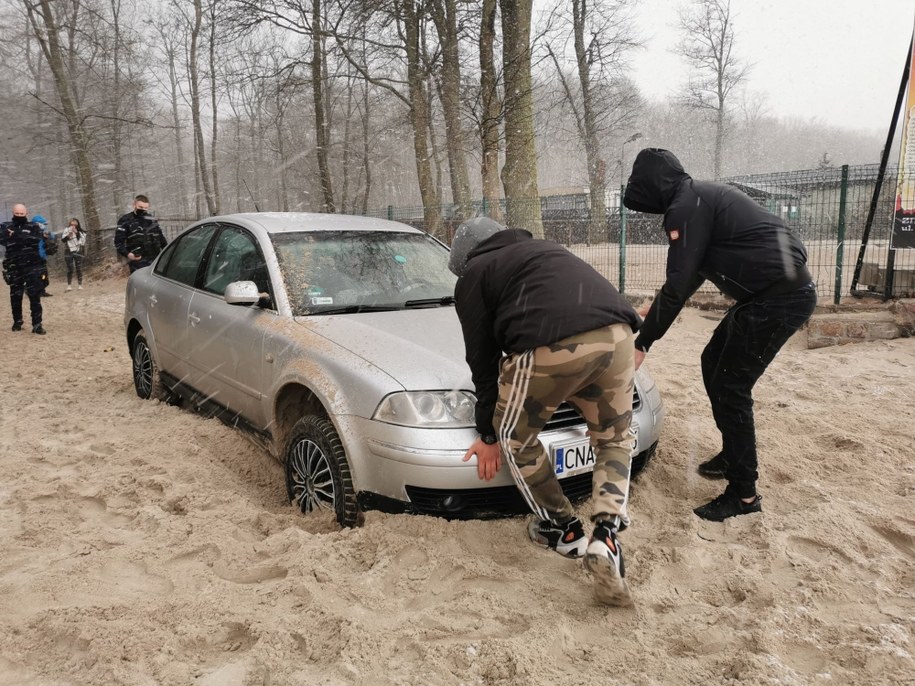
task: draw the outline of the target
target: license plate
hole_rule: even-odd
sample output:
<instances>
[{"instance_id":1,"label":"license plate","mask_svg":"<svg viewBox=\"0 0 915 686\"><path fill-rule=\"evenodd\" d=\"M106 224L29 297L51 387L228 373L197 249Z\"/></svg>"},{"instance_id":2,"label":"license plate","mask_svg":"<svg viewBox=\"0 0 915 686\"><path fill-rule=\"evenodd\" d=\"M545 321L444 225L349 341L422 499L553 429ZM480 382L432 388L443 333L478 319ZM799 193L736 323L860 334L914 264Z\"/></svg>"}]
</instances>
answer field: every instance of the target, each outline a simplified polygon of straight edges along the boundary
<instances>
[{"instance_id":1,"label":"license plate","mask_svg":"<svg viewBox=\"0 0 915 686\"><path fill-rule=\"evenodd\" d=\"M594 451L587 436L582 438L551 445L551 455L556 475L560 480L593 469L595 460ZM638 428L634 425L631 429L635 437L633 448L633 453L638 453Z\"/></svg>"}]
</instances>

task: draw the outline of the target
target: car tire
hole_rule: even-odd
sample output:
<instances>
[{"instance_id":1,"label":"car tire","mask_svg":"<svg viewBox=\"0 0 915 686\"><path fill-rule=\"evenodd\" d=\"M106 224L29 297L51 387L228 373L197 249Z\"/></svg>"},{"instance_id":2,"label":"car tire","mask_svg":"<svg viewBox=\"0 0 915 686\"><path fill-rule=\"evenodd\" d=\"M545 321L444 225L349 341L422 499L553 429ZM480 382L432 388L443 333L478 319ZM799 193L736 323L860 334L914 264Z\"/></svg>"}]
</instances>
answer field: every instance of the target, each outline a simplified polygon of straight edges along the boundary
<instances>
[{"instance_id":1,"label":"car tire","mask_svg":"<svg viewBox=\"0 0 915 686\"><path fill-rule=\"evenodd\" d=\"M304 513L319 509L332 509L339 524L344 527L356 527L362 520L347 459L339 436L331 422L316 416L306 416L298 421L293 428L284 458L287 493L290 501Z\"/></svg>"},{"instance_id":2,"label":"car tire","mask_svg":"<svg viewBox=\"0 0 915 686\"><path fill-rule=\"evenodd\" d=\"M166 401L169 395L168 391L160 375L159 370L151 351L144 331L141 329L134 338L131 355L134 386L138 397L145 400L154 399Z\"/></svg>"}]
</instances>

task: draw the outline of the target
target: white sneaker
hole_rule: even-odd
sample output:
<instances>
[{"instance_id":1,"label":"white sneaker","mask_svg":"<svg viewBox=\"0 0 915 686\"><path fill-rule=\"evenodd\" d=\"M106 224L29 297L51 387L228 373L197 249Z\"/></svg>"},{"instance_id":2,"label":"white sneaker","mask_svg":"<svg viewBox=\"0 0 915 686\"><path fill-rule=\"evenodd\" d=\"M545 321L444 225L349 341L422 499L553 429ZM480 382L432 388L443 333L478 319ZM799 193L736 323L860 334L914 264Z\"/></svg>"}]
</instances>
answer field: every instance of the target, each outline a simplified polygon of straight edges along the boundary
<instances>
[{"instance_id":1,"label":"white sneaker","mask_svg":"<svg viewBox=\"0 0 915 686\"><path fill-rule=\"evenodd\" d=\"M72 290L72 286L68 284L65 290L67 291L71 291Z\"/></svg>"},{"instance_id":2,"label":"white sneaker","mask_svg":"<svg viewBox=\"0 0 915 686\"><path fill-rule=\"evenodd\" d=\"M78 290L82 290L83 288L82 284L81 286L80 284L78 287Z\"/></svg>"},{"instance_id":3,"label":"white sneaker","mask_svg":"<svg viewBox=\"0 0 915 686\"><path fill-rule=\"evenodd\" d=\"M617 606L631 606L633 602L625 577L625 569L622 549L616 537L616 529L603 522L597 522L584 557L584 566L595 578L595 598L603 604Z\"/></svg>"}]
</instances>

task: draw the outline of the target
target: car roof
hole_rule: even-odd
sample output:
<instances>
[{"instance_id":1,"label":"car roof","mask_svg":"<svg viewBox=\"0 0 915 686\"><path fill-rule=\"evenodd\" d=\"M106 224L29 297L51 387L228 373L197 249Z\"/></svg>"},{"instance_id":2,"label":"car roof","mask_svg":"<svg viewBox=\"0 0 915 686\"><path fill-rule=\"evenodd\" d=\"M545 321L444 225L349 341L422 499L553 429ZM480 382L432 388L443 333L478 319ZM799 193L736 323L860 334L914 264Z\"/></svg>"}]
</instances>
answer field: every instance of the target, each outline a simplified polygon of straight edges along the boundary
<instances>
[{"instance_id":1,"label":"car roof","mask_svg":"<svg viewBox=\"0 0 915 686\"><path fill-rule=\"evenodd\" d=\"M241 213L208 218L207 221L215 221L241 224L251 227L257 226L270 234L317 231L375 231L420 233L424 232L406 224L373 217L350 215L295 212L259 212L257 213Z\"/></svg>"}]
</instances>

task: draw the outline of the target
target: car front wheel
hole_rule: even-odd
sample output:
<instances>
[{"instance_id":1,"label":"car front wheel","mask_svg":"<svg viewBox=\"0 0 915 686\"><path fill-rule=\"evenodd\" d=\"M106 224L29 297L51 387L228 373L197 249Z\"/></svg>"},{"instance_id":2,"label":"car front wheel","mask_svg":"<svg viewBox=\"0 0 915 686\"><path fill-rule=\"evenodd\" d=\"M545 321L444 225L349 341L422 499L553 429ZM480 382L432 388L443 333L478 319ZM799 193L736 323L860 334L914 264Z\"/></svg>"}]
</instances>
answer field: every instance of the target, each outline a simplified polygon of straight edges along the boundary
<instances>
[{"instance_id":1,"label":"car front wheel","mask_svg":"<svg viewBox=\"0 0 915 686\"><path fill-rule=\"evenodd\" d=\"M349 467L341 441L332 423L325 419L314 416L306 416L296 423L285 454L285 471L288 498L304 513L322 509L333 510L339 525L346 527L356 526L361 520Z\"/></svg>"},{"instance_id":2,"label":"car front wheel","mask_svg":"<svg viewBox=\"0 0 915 686\"><path fill-rule=\"evenodd\" d=\"M158 367L154 359L144 332L141 330L134 339L132 354L132 370L135 389L138 396L142 399L154 399L165 400L168 394L167 390L160 376Z\"/></svg>"}]
</instances>

